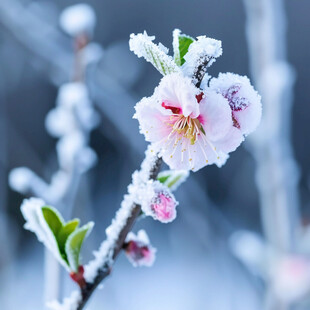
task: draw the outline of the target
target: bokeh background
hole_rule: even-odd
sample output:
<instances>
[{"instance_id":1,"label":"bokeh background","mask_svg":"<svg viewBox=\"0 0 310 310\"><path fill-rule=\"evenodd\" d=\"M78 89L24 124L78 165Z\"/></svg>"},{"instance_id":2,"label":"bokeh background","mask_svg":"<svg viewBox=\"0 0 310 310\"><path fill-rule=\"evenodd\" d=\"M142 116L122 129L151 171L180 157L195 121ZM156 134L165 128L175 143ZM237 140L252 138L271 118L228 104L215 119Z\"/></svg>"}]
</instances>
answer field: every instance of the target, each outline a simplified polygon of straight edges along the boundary
<instances>
[{"instance_id":1,"label":"bokeh background","mask_svg":"<svg viewBox=\"0 0 310 310\"><path fill-rule=\"evenodd\" d=\"M172 30L177 27L190 36L206 35L223 41L223 55L208 71L213 75L228 71L250 76L248 51L245 32L246 22L244 6L242 0L156 0L94 0L85 2L94 8L97 18L93 40L103 48L103 58L87 67L86 80L94 106L101 118L99 126L91 133L90 145L98 155L98 163L82 177L74 204L73 215L81 218L83 222L95 220L95 228L83 251L83 262L89 260L103 238L105 228L110 222L121 201L132 174L143 158L146 143L138 131L138 122L132 119L135 104L141 97L150 95L160 79L160 74L148 63L132 54L128 47L129 34L145 30L166 46L172 49ZM180 202L177 219L167 226L149 219L138 222L134 229L146 228L154 246L158 249L156 264L151 268L133 268L122 254L102 290L98 290L89 304L89 309L123 310L160 309L194 310L198 309L235 310L262 309L264 286L262 279L247 269L231 252L229 238L233 232L244 228L262 234L258 193L255 178L255 162L245 144L232 154L224 168L207 167L196 173L175 194ZM69 81L73 64L73 40L59 28L59 14L66 7L80 2L53 0L1 0L0 5L0 242L0 310L44 309L44 249L31 232L23 230L23 220L19 207L25 196L9 188L8 174L14 167L27 166L48 182L58 166L55 148L57 140L49 135L45 128L45 116L54 107L59 86ZM309 175L310 171L310 146L307 139L310 128L310 115L308 90L310 35L309 0L285 0L287 19L287 56L295 71L294 104L291 112L292 144L300 175L298 190L300 195L302 221L307 223L310 213ZM63 280L63 296L67 295L75 286L65 274Z\"/></svg>"}]
</instances>

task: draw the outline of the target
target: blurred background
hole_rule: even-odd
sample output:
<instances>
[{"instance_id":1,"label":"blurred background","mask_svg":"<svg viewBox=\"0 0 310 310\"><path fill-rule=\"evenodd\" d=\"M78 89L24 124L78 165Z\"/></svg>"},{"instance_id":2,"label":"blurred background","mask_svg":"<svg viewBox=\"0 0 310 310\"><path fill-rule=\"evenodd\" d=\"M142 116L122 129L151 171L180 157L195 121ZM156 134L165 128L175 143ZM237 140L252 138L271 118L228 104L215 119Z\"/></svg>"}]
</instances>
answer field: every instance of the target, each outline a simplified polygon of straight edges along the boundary
<instances>
[{"instance_id":1,"label":"blurred background","mask_svg":"<svg viewBox=\"0 0 310 310\"><path fill-rule=\"evenodd\" d=\"M110 277L89 303L89 309L164 310L212 309L221 310L290 309L308 309L307 295L310 290L310 265L308 258L310 239L305 233L310 217L310 192L309 188L310 148L307 138L310 131L310 114L308 90L310 36L309 1L219 0L143 0L94 0L85 2L94 9L97 21L92 34L91 48L84 53L85 79L92 111L84 112L95 115L94 127L87 129L86 168L78 171L78 181L74 185L74 193L60 204L67 220L71 217L80 217L83 223L94 219L95 227L83 251L83 262L87 262L105 236L104 231L118 208L134 170L138 168L143 157L146 143L138 130L138 122L132 119L135 103L145 96L151 95L161 76L152 66L129 51L128 42L130 33L146 31L172 50L172 30L178 28L190 36L206 35L223 41L224 54L208 72L216 77L220 71L252 76L253 80L267 102L266 130L260 132L232 154L226 165L220 169L214 166L207 167L196 173L175 193L180 202L177 219L167 226L148 218L136 224L135 229L146 228L153 245L158 249L155 265L151 268L133 268L122 254L118 260ZM0 0L0 279L0 310L44 309L44 249L33 234L23 229L24 221L19 209L22 200L42 190L46 192L51 180L55 194L62 190L54 176L56 171L65 170L58 151L59 136L50 134L46 129L48 113L57 105L59 87L71 81L77 59L77 42L59 26L59 17L63 9L80 2L53 0ZM289 285L278 289L272 266L283 259L291 259L292 255L302 261L301 267L294 267L284 276ZM8 185L9 174L15 167L27 167L40 179L26 178L31 184L24 185L28 170L12 180L14 190ZM62 297L66 297L75 286L67 275L62 275ZM296 298L284 299L287 291L301 287ZM284 200L268 198L268 190L274 194L279 189ZM62 150L71 154L73 145ZM251 27L251 18L257 21L256 27ZM289 83L280 79L287 74ZM272 237L280 230L280 238ZM287 21L283 19L282 3Z\"/></svg>"}]
</instances>

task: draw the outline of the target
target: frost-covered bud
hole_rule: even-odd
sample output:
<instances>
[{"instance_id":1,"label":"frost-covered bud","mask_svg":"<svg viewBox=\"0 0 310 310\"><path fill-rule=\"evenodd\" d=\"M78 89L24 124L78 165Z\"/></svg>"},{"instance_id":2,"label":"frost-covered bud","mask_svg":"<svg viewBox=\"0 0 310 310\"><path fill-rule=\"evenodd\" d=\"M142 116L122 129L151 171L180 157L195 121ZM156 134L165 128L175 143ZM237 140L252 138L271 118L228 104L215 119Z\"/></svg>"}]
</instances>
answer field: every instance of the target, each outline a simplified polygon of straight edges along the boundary
<instances>
[{"instance_id":1,"label":"frost-covered bud","mask_svg":"<svg viewBox=\"0 0 310 310\"><path fill-rule=\"evenodd\" d=\"M147 185L144 195L142 199L142 210L146 216L150 216L159 221L163 223L168 223L172 221L176 218L176 208L178 204L174 196L171 192L168 187L162 184L158 181L150 181Z\"/></svg>"},{"instance_id":2,"label":"frost-covered bud","mask_svg":"<svg viewBox=\"0 0 310 310\"><path fill-rule=\"evenodd\" d=\"M156 249L151 246L148 236L144 230L140 230L136 236L134 233L130 232L127 236L124 247L126 255L129 260L135 267L140 266L147 266L149 267L153 265L155 258Z\"/></svg>"},{"instance_id":3,"label":"frost-covered bud","mask_svg":"<svg viewBox=\"0 0 310 310\"><path fill-rule=\"evenodd\" d=\"M59 20L61 28L68 34L74 37L83 34L92 35L93 31L96 21L96 16L93 8L86 4L77 4L69 7L64 10L60 16L60 20Z\"/></svg>"},{"instance_id":4,"label":"frost-covered bud","mask_svg":"<svg viewBox=\"0 0 310 310\"><path fill-rule=\"evenodd\" d=\"M229 103L232 113L235 128L239 128L242 133L246 135L254 131L260 122L262 113L261 98L258 94L254 89L249 80L246 76L240 76L236 74L230 73L220 73L218 78L213 78L210 82L210 88L225 97Z\"/></svg>"},{"instance_id":5,"label":"frost-covered bud","mask_svg":"<svg viewBox=\"0 0 310 310\"><path fill-rule=\"evenodd\" d=\"M289 302L295 301L301 298L310 292L310 260L305 258L301 256L289 256L276 261L271 271L272 285L276 295L282 300Z\"/></svg>"}]
</instances>

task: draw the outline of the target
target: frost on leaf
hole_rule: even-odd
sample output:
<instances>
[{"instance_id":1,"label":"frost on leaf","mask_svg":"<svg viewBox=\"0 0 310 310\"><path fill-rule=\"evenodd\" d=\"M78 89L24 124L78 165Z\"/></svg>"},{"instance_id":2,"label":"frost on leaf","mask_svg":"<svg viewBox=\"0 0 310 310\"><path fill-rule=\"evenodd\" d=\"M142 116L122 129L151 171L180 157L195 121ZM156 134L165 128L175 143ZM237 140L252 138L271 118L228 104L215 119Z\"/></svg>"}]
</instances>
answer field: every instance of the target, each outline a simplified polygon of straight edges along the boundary
<instances>
[{"instance_id":1,"label":"frost on leaf","mask_svg":"<svg viewBox=\"0 0 310 310\"><path fill-rule=\"evenodd\" d=\"M195 41L189 46L188 51L184 57L185 61L182 67L183 73L189 77L193 78L193 83L196 85L202 80L207 69L210 66L214 63L216 59L222 55L222 45L221 41L209 38L205 36L199 36L196 41Z\"/></svg>"},{"instance_id":2,"label":"frost on leaf","mask_svg":"<svg viewBox=\"0 0 310 310\"><path fill-rule=\"evenodd\" d=\"M78 229L80 223L79 219L74 219L66 223L60 213L54 208L50 206L47 206L43 200L35 198L31 198L29 199L25 199L21 207L21 211L26 221L24 228L29 230L35 233L39 241L41 241L53 254L58 261L65 267L67 271L71 271L75 272L78 270L79 262L79 255L82 244L85 238L90 232L93 226L92 222L89 223Z\"/></svg>"},{"instance_id":3,"label":"frost on leaf","mask_svg":"<svg viewBox=\"0 0 310 310\"><path fill-rule=\"evenodd\" d=\"M189 175L189 171L187 170L166 170L161 172L160 172L157 178L157 180L166 186L172 191L176 190L188 177Z\"/></svg>"},{"instance_id":4,"label":"frost on leaf","mask_svg":"<svg viewBox=\"0 0 310 310\"><path fill-rule=\"evenodd\" d=\"M175 29L173 32L173 43L174 59L175 63L179 66L183 65L185 62L184 56L188 51L189 46L194 42L194 39L191 37L181 33L180 29Z\"/></svg>"},{"instance_id":5,"label":"frost on leaf","mask_svg":"<svg viewBox=\"0 0 310 310\"><path fill-rule=\"evenodd\" d=\"M130 37L129 44L130 50L134 52L139 58L144 57L148 62L152 63L155 68L163 75L171 74L171 73L180 71L178 67L175 63L172 57L167 54L168 49L161 44L157 45L152 42L155 38L155 36L148 36L146 32L137 34L131 34Z\"/></svg>"}]
</instances>

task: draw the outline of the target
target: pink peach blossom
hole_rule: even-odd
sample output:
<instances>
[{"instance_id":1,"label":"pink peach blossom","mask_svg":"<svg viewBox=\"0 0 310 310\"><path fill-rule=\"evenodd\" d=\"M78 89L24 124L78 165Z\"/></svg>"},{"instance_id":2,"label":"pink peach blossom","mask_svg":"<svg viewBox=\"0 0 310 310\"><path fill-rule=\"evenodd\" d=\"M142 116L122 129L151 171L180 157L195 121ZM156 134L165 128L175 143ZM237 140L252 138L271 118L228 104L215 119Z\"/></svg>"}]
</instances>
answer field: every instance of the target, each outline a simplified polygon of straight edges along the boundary
<instances>
[{"instance_id":1,"label":"pink peach blossom","mask_svg":"<svg viewBox=\"0 0 310 310\"><path fill-rule=\"evenodd\" d=\"M143 98L136 106L136 111L135 118L137 118L140 124L140 130L145 136L146 140L151 142L162 150L162 156L164 160L170 167L170 169L183 169L196 171L208 164L216 164L220 166L225 162L229 152L234 151L240 144L243 140L242 132L233 126L232 114L228 101L222 95L208 89L203 92L192 84L191 79L176 73L163 77L159 85L152 96L147 98Z\"/></svg>"}]
</instances>

